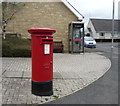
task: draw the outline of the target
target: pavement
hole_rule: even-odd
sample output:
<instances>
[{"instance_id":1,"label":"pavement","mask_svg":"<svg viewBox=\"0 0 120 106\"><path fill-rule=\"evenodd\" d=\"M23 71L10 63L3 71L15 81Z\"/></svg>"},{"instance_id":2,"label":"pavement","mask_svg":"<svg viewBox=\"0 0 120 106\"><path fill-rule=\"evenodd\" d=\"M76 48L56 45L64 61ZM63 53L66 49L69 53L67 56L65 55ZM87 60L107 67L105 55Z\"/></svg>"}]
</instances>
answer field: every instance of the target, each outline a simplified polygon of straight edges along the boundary
<instances>
[{"instance_id":1,"label":"pavement","mask_svg":"<svg viewBox=\"0 0 120 106\"><path fill-rule=\"evenodd\" d=\"M31 58L2 58L2 104L43 104L50 101L57 100L60 98L65 97L74 93L84 88L100 78L101 77L109 70L111 66L111 62L107 57L103 56L102 56L100 52L98 52L96 53L74 54L65 54L67 53L61 54L54 54L54 70L53 83L53 87L54 95L50 96L36 96L32 94L31 93Z\"/></svg>"}]
</instances>

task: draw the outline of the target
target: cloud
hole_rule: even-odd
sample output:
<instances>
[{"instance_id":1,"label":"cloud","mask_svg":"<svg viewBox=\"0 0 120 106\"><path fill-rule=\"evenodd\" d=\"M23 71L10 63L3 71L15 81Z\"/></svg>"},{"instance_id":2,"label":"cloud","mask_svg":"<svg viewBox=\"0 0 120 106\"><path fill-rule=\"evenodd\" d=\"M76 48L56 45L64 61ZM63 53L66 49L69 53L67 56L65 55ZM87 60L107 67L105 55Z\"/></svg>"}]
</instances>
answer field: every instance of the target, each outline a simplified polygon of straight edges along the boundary
<instances>
[{"instance_id":1,"label":"cloud","mask_svg":"<svg viewBox=\"0 0 120 106\"><path fill-rule=\"evenodd\" d=\"M101 19L103 16L103 18L107 17L105 18L109 18L113 15L112 14L113 0L67 0L73 5L74 5L75 8L79 11L81 12L79 13L90 15L88 16L95 17L100 17L101 15ZM116 6L115 11L115 17L117 17L118 13L118 1L120 1L120 0L115 0L115 8Z\"/></svg>"},{"instance_id":2,"label":"cloud","mask_svg":"<svg viewBox=\"0 0 120 106\"><path fill-rule=\"evenodd\" d=\"M91 18L99 18L108 19L112 19L112 14L113 4L113 0L68 0L79 12L83 14L84 18L85 17L83 22L85 23L85 28L87 25L90 17ZM120 1L120 0L115 0L115 18L117 18L118 16L118 1ZM119 18L120 18L120 14L119 13Z\"/></svg>"}]
</instances>

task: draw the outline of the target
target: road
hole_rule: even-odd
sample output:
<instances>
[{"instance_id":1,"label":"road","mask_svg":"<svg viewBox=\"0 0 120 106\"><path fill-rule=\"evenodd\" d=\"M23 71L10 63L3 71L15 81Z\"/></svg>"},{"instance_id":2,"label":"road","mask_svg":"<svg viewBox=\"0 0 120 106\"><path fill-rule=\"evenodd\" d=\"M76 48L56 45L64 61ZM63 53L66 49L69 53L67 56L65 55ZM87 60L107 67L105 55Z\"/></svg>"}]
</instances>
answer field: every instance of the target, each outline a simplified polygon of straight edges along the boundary
<instances>
[{"instance_id":1,"label":"road","mask_svg":"<svg viewBox=\"0 0 120 106\"><path fill-rule=\"evenodd\" d=\"M85 51L88 52L94 52L98 53L107 57L111 60L112 65L108 72L98 80L93 83L85 88L75 93L70 95L54 101L47 103L50 104L118 104L118 66L120 66L120 64L118 64L118 49L119 47L117 43L114 44L114 48L112 50L111 47L111 43L98 43L97 46L97 48L93 49L89 48L85 48ZM97 72L97 69L96 70Z\"/></svg>"}]
</instances>

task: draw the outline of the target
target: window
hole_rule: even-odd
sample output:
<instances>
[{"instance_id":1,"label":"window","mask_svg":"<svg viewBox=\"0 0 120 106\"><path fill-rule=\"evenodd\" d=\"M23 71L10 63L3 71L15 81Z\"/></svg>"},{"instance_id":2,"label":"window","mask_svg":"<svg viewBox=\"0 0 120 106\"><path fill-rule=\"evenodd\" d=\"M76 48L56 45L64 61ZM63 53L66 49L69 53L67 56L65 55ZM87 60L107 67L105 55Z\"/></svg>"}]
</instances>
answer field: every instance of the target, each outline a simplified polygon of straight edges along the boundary
<instances>
[{"instance_id":1,"label":"window","mask_svg":"<svg viewBox=\"0 0 120 106\"><path fill-rule=\"evenodd\" d=\"M100 36L105 36L105 33L100 33L99 32Z\"/></svg>"},{"instance_id":2,"label":"window","mask_svg":"<svg viewBox=\"0 0 120 106\"><path fill-rule=\"evenodd\" d=\"M92 31L91 28L88 28L88 30L92 35Z\"/></svg>"}]
</instances>

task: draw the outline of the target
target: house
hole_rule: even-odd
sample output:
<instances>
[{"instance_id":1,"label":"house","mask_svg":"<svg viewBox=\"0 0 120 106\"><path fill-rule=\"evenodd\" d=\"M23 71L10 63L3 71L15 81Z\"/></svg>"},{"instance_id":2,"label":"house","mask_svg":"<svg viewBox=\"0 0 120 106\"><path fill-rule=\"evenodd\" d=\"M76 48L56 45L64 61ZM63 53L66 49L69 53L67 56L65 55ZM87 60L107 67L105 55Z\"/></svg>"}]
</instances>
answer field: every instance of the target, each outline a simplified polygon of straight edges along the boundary
<instances>
[{"instance_id":1,"label":"house","mask_svg":"<svg viewBox=\"0 0 120 106\"><path fill-rule=\"evenodd\" d=\"M103 39L108 40L112 38L112 20L110 19L90 19L87 26L87 33L90 33L91 36L97 40L99 39ZM120 20L114 20L114 39L120 39Z\"/></svg>"},{"instance_id":2,"label":"house","mask_svg":"<svg viewBox=\"0 0 120 106\"><path fill-rule=\"evenodd\" d=\"M18 10L14 16L14 20L13 18L8 24L7 27L7 32L11 32L18 33L23 37L21 38L30 38L30 35L27 30L31 28L35 28L39 27L48 28L56 29L56 33L54 35L54 41L62 41L64 46L64 51L67 52L68 52L68 25L73 21L82 21L82 15L77 12L66 0L62 0L58 2L20 2L22 6L19 11Z\"/></svg>"}]
</instances>

